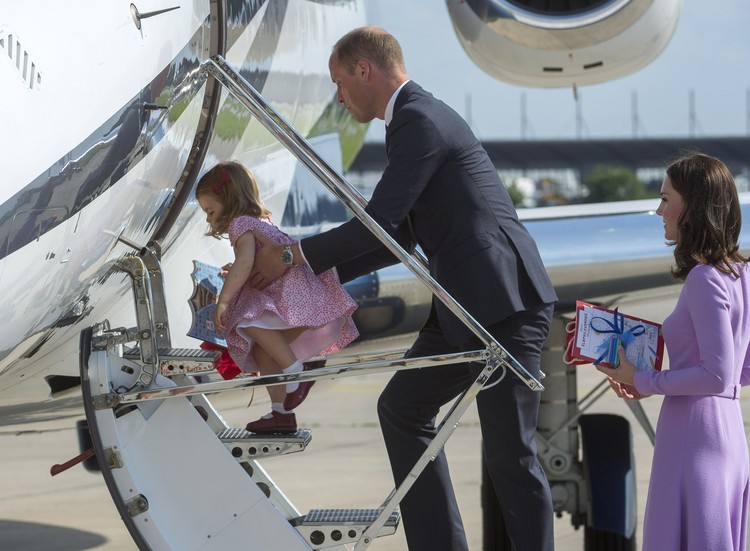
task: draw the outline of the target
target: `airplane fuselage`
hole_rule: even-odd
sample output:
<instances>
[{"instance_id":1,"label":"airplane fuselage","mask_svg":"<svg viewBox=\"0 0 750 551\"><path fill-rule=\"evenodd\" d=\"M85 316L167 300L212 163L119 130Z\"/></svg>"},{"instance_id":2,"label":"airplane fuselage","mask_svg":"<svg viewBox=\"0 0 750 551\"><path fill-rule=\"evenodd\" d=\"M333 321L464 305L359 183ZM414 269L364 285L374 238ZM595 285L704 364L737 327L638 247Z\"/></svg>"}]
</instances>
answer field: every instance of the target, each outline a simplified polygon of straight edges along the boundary
<instances>
[{"instance_id":1,"label":"airplane fuselage","mask_svg":"<svg viewBox=\"0 0 750 551\"><path fill-rule=\"evenodd\" d=\"M190 323L191 259L198 258L221 265L232 258L228 244L204 236L206 224L191 192L199 172L222 159L236 159L250 167L261 183L263 197L276 222L300 236L345 219L344 209L318 190L283 148L222 90L208 82L201 66L209 56L220 52L291 122L339 166L350 161L365 133L336 105L326 63L330 47L339 35L366 21L361 1L320 3L301 0L215 3L197 0L170 4L175 9L150 16L144 5L137 8L128 2L42 2L37 17L28 17L28 5L18 2L5 6L0 24L0 75L4 84L0 168L0 290L5 315L0 323L0 404L8 406L45 400L68 389L76 393L78 335L83 327L102 319L128 320L133 318L128 279L117 271L117 259L133 251L123 240L142 246L158 240L169 290L172 332L184 346L196 346L184 335ZM341 132L347 132L347 145L342 156Z\"/></svg>"}]
</instances>

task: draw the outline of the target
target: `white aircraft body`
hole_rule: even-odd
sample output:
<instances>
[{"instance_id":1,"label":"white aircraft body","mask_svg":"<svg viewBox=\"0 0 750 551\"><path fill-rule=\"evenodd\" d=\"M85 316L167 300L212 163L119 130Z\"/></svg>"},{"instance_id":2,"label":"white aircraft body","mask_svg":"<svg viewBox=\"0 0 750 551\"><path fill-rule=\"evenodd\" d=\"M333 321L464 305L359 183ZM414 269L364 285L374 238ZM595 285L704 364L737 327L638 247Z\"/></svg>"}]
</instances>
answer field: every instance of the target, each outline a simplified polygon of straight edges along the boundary
<instances>
[{"instance_id":1,"label":"white aircraft body","mask_svg":"<svg viewBox=\"0 0 750 551\"><path fill-rule=\"evenodd\" d=\"M354 518L328 511L300 514L242 445L248 435L216 437L228 429L189 373L181 372L173 378L143 369L154 361L144 351L150 339L188 350L198 343L189 337L192 259L220 266L232 258L228 243L205 237L206 222L192 194L199 175L220 160L234 159L248 166L259 180L263 197L276 222L296 238L321 231L346 219L345 209L274 135L208 69L211 60L222 59L336 170L346 169L360 147L365 131L338 105L326 64L331 46L344 32L368 22L364 0L169 0L138 3L86 0L25 2L13 0L0 9L0 175L0 290L4 315L0 325L0 420L33 413L37 419L54 416L57 409L83 403L92 432L93 448L113 498L136 544L143 549L221 549L240 545L252 549L341 548L349 541L364 549L375 536L394 532L399 518L378 511L358 511ZM522 76L531 67L556 62L562 49L528 28L537 26L550 36L567 36L566 48L626 52L604 28L637 43L646 33L658 34L648 55L638 50L631 59L585 70L601 79L615 78L647 63L670 40L679 7L678 0L617 0L594 2L578 13L554 12L531 15L521 2L446 1L463 46L480 67L512 82L541 86L592 82L574 72L572 80L554 80L558 73ZM525 211L523 219L536 239L562 303L667 284L671 251L653 242L660 223L650 202ZM432 296L400 265L353 281L347 287L360 304L357 323L367 337L417 329ZM593 507L578 454L577 437L563 444L549 442L540 434L540 453L552 472L556 510L571 512L594 533L632 543L634 522L599 526L580 507ZM566 404L570 411L549 410L540 420L558 423L575 413L575 395L548 401ZM268 445L286 452L303 450L310 432ZM529 54L502 60L497 52L508 45L494 39L502 34ZM191 459L166 471L157 468L166 452ZM202 496L194 507L182 481L190 479L190 496ZM131 352L132 339L140 342L140 359ZM194 476L196 465L215 465ZM116 329L137 327L135 334Z\"/></svg>"},{"instance_id":2,"label":"white aircraft body","mask_svg":"<svg viewBox=\"0 0 750 551\"><path fill-rule=\"evenodd\" d=\"M5 314L0 327L0 401L5 406L42 402L66 386L66 377L77 377L78 333L94 321L108 318L133 319L129 280L112 270L117 260L132 249L117 240L121 237L143 246L154 240L160 241L165 278L169 283L171 333L178 338L189 328L192 258L220 264L230 259L229 245L202 236L208 226L191 193L199 172L222 159L236 159L251 167L263 186L263 196L275 219L293 234L309 234L344 219L344 210L296 164L290 154L227 94L198 74L202 63L212 54L222 52L309 141L341 168L343 132L350 160L364 132L336 105L326 62L333 41L349 29L366 23L362 2L270 1L266 2L226 2L222 16L215 13L224 2L177 2L157 7L177 9L137 20L129 2L42 2L34 15L24 1L4 4L0 24L0 73L4 87L0 144L3 185L0 189L0 290ZM73 16L78 22L71 31L61 34L61 21Z\"/></svg>"}]
</instances>

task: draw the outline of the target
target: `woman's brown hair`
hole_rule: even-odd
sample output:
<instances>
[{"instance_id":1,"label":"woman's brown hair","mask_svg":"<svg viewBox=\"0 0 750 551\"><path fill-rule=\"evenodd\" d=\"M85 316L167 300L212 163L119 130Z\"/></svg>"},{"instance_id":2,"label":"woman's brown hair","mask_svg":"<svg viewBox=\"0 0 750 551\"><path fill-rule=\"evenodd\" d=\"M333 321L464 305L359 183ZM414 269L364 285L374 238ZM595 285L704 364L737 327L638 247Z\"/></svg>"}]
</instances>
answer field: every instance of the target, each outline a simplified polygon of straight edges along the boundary
<instances>
[{"instance_id":1,"label":"woman's brown hair","mask_svg":"<svg viewBox=\"0 0 750 551\"><path fill-rule=\"evenodd\" d=\"M237 162L223 162L216 165L202 176L196 188L195 195L198 197L209 194L218 200L223 207L223 214L215 223L206 234L218 239L227 234L230 221L240 215L249 215L257 218L270 216L270 212L264 207L260 198L258 185L254 177L247 168Z\"/></svg>"},{"instance_id":2,"label":"woman's brown hair","mask_svg":"<svg viewBox=\"0 0 750 551\"><path fill-rule=\"evenodd\" d=\"M701 153L694 153L676 160L667 168L667 175L673 188L677 191L684 201L684 207L678 219L679 238L674 251L676 267L671 270L674 277L684 280L692 268L699 263L713 265L722 272L740 277L732 265L738 262L748 262L740 253L738 241L741 229L741 211L736 186L730 170L719 160Z\"/></svg>"}]
</instances>

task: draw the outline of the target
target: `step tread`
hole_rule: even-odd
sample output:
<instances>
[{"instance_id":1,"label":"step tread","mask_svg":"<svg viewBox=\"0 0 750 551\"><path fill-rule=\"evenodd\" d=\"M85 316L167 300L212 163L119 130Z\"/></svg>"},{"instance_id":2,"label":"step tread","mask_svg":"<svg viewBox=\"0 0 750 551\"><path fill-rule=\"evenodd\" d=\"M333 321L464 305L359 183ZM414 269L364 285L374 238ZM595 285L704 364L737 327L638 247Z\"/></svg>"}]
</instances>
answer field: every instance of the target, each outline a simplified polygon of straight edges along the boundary
<instances>
[{"instance_id":1,"label":"step tread","mask_svg":"<svg viewBox=\"0 0 750 551\"><path fill-rule=\"evenodd\" d=\"M313 509L308 514L301 518L300 525L349 524L372 524L381 513L381 509ZM393 526L398 525L400 518L400 511L394 511L389 516L386 522L385 526Z\"/></svg>"},{"instance_id":2,"label":"step tread","mask_svg":"<svg viewBox=\"0 0 750 551\"><path fill-rule=\"evenodd\" d=\"M289 434L261 434L253 433L241 428L228 428L218 433L217 436L222 442L228 442L241 441L245 442L252 441L276 441L280 440L287 441L293 441L297 442L302 441L306 444L311 440L312 432L310 429L298 429L295 433Z\"/></svg>"}]
</instances>

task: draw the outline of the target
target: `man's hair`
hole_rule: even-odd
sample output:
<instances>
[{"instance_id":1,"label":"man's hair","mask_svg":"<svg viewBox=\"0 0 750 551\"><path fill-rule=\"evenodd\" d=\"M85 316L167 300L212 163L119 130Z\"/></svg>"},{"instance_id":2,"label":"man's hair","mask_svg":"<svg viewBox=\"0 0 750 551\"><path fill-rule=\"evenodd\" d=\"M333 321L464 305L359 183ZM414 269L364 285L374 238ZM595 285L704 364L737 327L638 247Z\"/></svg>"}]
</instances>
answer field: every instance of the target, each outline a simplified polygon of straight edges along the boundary
<instances>
[{"instance_id":1,"label":"man's hair","mask_svg":"<svg viewBox=\"0 0 750 551\"><path fill-rule=\"evenodd\" d=\"M741 212L736 186L730 171L719 159L700 153L693 153L675 161L668 167L667 172L671 185L684 201L684 207L678 219L679 240L676 244L674 255L677 267L671 270L674 277L684 280L692 268L698 264L711 264L724 273L738 274L733 267L734 263L748 261L740 254L738 241L742 225Z\"/></svg>"},{"instance_id":2,"label":"man's hair","mask_svg":"<svg viewBox=\"0 0 750 551\"><path fill-rule=\"evenodd\" d=\"M381 28L373 26L367 26L352 30L337 41L333 48L333 52L342 66L346 69L349 74L353 74L358 61L365 59L373 63L385 72L392 72L396 70L405 71L402 49L396 39L389 33Z\"/></svg>"}]
</instances>

